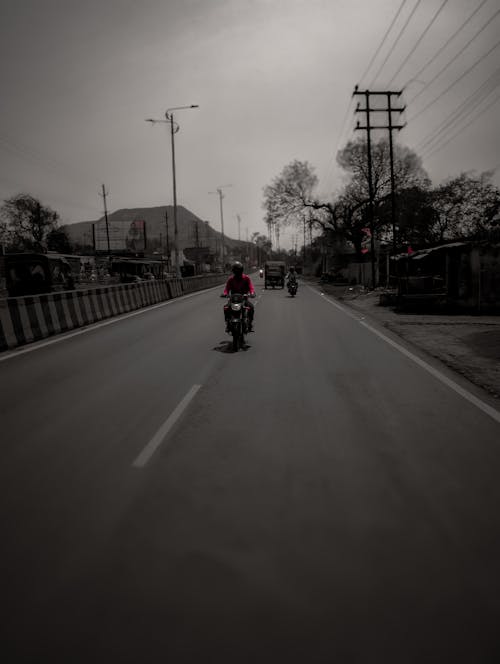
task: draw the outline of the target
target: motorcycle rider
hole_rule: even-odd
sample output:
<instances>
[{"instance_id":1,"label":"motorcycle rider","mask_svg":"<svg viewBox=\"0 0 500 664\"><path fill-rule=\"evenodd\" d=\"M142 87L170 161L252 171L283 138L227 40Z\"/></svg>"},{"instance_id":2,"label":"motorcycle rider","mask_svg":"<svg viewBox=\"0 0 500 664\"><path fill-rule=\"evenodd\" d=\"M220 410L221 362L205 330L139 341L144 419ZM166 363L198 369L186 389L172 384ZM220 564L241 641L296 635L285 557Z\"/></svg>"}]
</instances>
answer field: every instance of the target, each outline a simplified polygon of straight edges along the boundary
<instances>
[{"instance_id":1,"label":"motorcycle rider","mask_svg":"<svg viewBox=\"0 0 500 664\"><path fill-rule=\"evenodd\" d=\"M298 283L296 271L294 266L289 266L289 271L285 278L287 287L292 283L296 283L295 284L298 289Z\"/></svg>"},{"instance_id":2,"label":"motorcycle rider","mask_svg":"<svg viewBox=\"0 0 500 664\"><path fill-rule=\"evenodd\" d=\"M251 298L255 297L255 289L249 276L243 273L243 266L241 262L237 261L233 263L232 268L233 275L229 277L222 295L227 296L234 293L238 293L244 295L250 295ZM248 317L249 315L249 331L253 331L254 307L248 298L246 304L249 308ZM226 322L226 331L229 331L229 310L224 309L224 313Z\"/></svg>"}]
</instances>

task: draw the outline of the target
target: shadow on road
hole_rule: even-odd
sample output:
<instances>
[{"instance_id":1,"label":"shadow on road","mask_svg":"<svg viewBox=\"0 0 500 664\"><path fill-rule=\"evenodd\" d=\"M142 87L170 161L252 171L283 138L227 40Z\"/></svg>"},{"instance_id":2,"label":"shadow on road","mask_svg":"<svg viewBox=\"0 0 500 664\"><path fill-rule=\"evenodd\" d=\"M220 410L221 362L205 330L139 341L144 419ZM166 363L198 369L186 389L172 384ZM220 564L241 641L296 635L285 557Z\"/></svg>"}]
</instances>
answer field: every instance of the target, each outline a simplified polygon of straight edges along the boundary
<instances>
[{"instance_id":1,"label":"shadow on road","mask_svg":"<svg viewBox=\"0 0 500 664\"><path fill-rule=\"evenodd\" d=\"M220 344L216 346L212 349L224 353L231 353L235 352L232 348L232 340L226 341L228 340L224 340L218 343ZM246 351L252 347L248 343L244 343L246 344L239 350Z\"/></svg>"}]
</instances>

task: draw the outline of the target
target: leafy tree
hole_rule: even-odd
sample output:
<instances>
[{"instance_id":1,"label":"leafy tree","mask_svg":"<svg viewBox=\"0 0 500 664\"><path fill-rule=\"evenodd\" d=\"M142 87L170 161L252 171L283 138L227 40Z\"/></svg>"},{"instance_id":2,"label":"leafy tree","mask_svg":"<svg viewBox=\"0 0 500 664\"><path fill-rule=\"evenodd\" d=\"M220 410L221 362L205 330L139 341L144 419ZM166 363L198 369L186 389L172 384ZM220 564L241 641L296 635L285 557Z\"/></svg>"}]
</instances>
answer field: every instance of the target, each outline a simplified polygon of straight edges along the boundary
<instances>
[{"instance_id":1,"label":"leafy tree","mask_svg":"<svg viewBox=\"0 0 500 664\"><path fill-rule=\"evenodd\" d=\"M59 214L48 207L42 206L38 200L27 194L20 194L5 200L3 205L0 209L0 217L5 226L11 249L18 251L44 251L47 247L47 238L51 232L58 228Z\"/></svg>"},{"instance_id":2,"label":"leafy tree","mask_svg":"<svg viewBox=\"0 0 500 664\"><path fill-rule=\"evenodd\" d=\"M350 175L349 187L351 195L360 201L369 201L368 160L367 142L361 138L357 140L348 142L344 148L337 153L337 164ZM412 187L429 188L430 181L422 166L420 157L409 148L395 143L393 147L395 191ZM387 198L391 192L390 161L390 148L387 138L371 144L372 174L372 184L373 198L376 205Z\"/></svg>"},{"instance_id":3,"label":"leafy tree","mask_svg":"<svg viewBox=\"0 0 500 664\"><path fill-rule=\"evenodd\" d=\"M293 223L297 225L307 224L320 227L334 237L352 242L358 255L362 254L362 243L366 238L366 228L369 224L368 212L369 194L367 149L366 140L358 139L347 144L337 155L337 161L346 172L348 180L340 194L332 201L320 201L314 194L318 179L308 162L292 161L264 190L264 205L267 223L285 225ZM387 204L391 191L389 145L387 140L382 140L372 145L372 177L375 219L375 231L380 234L390 226ZM430 182L418 156L408 148L396 145L394 151L395 189L421 189L425 191L429 188Z\"/></svg>"},{"instance_id":4,"label":"leafy tree","mask_svg":"<svg viewBox=\"0 0 500 664\"><path fill-rule=\"evenodd\" d=\"M500 209L500 190L491 183L492 172L484 172L477 176L467 173L463 173L456 177L445 182L433 190L433 206L436 213L433 228L434 241L441 242L457 239L489 239L494 229L493 220Z\"/></svg>"},{"instance_id":5,"label":"leafy tree","mask_svg":"<svg viewBox=\"0 0 500 664\"><path fill-rule=\"evenodd\" d=\"M46 242L48 251L55 251L61 253L72 253L73 249L67 234L63 228L58 227L51 230L47 235Z\"/></svg>"},{"instance_id":6,"label":"leafy tree","mask_svg":"<svg viewBox=\"0 0 500 664\"><path fill-rule=\"evenodd\" d=\"M253 232L251 236L251 242L256 245L257 251L257 262L261 263L265 261L267 256L269 256L271 251L271 243L268 237L264 235L257 232Z\"/></svg>"},{"instance_id":7,"label":"leafy tree","mask_svg":"<svg viewBox=\"0 0 500 664\"><path fill-rule=\"evenodd\" d=\"M436 213L433 206L433 196L432 191L415 186L400 190L396 194L397 222L397 238L400 246L410 245L414 248L426 246L434 242L434 226L436 218ZM391 199L386 199L378 208L379 221L381 228L390 228L392 221Z\"/></svg>"},{"instance_id":8,"label":"leafy tree","mask_svg":"<svg viewBox=\"0 0 500 664\"><path fill-rule=\"evenodd\" d=\"M368 213L369 194L368 151L366 140L361 138L350 142L337 154L337 162L350 178L341 197L348 202L347 230L358 252L359 237L365 227L369 225ZM391 186L390 147L387 138L371 144L372 174L372 186L374 217L374 230L379 237L392 232L391 205ZM410 191L414 197L417 192L425 199L425 192L430 188L430 180L422 166L420 157L410 149L395 143L393 147L395 196L397 202L402 203ZM404 208L397 207L397 225L404 228L403 213ZM420 223L425 218L420 217ZM404 239L400 237L400 242Z\"/></svg>"}]
</instances>

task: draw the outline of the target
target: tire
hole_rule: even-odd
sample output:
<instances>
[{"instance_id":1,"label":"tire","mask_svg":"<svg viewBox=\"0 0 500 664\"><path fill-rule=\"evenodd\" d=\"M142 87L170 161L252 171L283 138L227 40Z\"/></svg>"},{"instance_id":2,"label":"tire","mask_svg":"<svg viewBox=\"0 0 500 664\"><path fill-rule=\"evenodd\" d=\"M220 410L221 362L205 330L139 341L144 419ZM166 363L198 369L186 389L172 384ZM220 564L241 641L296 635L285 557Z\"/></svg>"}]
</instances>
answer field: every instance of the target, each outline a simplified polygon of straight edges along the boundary
<instances>
[{"instance_id":1,"label":"tire","mask_svg":"<svg viewBox=\"0 0 500 664\"><path fill-rule=\"evenodd\" d=\"M237 352L239 350L240 344L240 336L238 332L233 332L232 344L232 348L233 352Z\"/></svg>"}]
</instances>

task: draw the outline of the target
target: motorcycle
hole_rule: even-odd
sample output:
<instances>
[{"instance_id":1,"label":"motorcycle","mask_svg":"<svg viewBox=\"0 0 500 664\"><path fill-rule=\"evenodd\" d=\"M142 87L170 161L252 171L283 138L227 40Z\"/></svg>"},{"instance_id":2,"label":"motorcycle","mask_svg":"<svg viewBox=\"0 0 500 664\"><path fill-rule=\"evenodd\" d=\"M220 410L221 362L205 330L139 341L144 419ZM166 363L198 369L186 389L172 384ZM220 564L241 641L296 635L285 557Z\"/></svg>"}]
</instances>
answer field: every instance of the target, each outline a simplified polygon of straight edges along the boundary
<instances>
[{"instance_id":1,"label":"motorcycle","mask_svg":"<svg viewBox=\"0 0 500 664\"><path fill-rule=\"evenodd\" d=\"M289 281L287 285L289 294L293 298L296 294L298 289L298 285L296 281Z\"/></svg>"},{"instance_id":2,"label":"motorcycle","mask_svg":"<svg viewBox=\"0 0 500 664\"><path fill-rule=\"evenodd\" d=\"M228 324L227 332L232 335L232 346L233 352L237 352L240 348L244 348L246 343L245 336L249 330L249 312L250 308L247 303L248 296L235 293L228 296L228 302L224 306L225 317Z\"/></svg>"},{"instance_id":3,"label":"motorcycle","mask_svg":"<svg viewBox=\"0 0 500 664\"><path fill-rule=\"evenodd\" d=\"M263 278L264 276L264 272L262 268L261 270L260 268L259 273L260 278Z\"/></svg>"}]
</instances>

